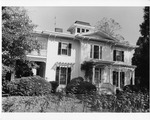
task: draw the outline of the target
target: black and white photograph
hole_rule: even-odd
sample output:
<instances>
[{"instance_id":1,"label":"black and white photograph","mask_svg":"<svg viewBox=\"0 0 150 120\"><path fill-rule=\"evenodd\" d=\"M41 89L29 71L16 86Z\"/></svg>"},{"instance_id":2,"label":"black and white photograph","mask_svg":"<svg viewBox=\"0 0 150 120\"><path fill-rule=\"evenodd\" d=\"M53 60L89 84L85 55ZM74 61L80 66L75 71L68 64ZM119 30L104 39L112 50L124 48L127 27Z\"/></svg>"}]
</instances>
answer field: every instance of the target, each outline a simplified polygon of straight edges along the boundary
<instances>
[{"instance_id":1,"label":"black and white photograph","mask_svg":"<svg viewBox=\"0 0 150 120\"><path fill-rule=\"evenodd\" d=\"M149 98L149 32L150 34L149 25L149 6L7 6L3 6L1 6L2 24L2 30L1 34L2 38L2 64L1 72L2 76L2 113L84 113L150 113Z\"/></svg>"}]
</instances>

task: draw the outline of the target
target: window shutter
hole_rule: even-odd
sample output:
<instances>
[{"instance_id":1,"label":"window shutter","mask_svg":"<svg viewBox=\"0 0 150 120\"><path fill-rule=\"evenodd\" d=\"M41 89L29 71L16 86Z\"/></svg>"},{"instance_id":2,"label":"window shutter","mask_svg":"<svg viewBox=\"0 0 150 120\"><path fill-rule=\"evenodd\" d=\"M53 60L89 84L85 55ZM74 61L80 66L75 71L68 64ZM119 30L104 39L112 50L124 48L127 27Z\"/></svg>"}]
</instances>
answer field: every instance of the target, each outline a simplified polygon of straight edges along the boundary
<instances>
[{"instance_id":1,"label":"window shutter","mask_svg":"<svg viewBox=\"0 0 150 120\"><path fill-rule=\"evenodd\" d=\"M71 83L70 82L71 76L71 68L68 68L67 80L67 84Z\"/></svg>"},{"instance_id":2,"label":"window shutter","mask_svg":"<svg viewBox=\"0 0 150 120\"><path fill-rule=\"evenodd\" d=\"M120 72L120 87L123 88L125 80L125 73L124 72Z\"/></svg>"},{"instance_id":3,"label":"window shutter","mask_svg":"<svg viewBox=\"0 0 150 120\"><path fill-rule=\"evenodd\" d=\"M59 42L58 45L58 55L61 55L61 42Z\"/></svg>"},{"instance_id":4,"label":"window shutter","mask_svg":"<svg viewBox=\"0 0 150 120\"><path fill-rule=\"evenodd\" d=\"M124 51L122 51L122 60L124 63Z\"/></svg>"},{"instance_id":5,"label":"window shutter","mask_svg":"<svg viewBox=\"0 0 150 120\"><path fill-rule=\"evenodd\" d=\"M120 86L119 85L118 81L119 75L118 77L119 72L116 72L116 87Z\"/></svg>"},{"instance_id":6,"label":"window shutter","mask_svg":"<svg viewBox=\"0 0 150 120\"><path fill-rule=\"evenodd\" d=\"M116 73L117 72L113 71L113 85L116 85Z\"/></svg>"},{"instance_id":7,"label":"window shutter","mask_svg":"<svg viewBox=\"0 0 150 120\"><path fill-rule=\"evenodd\" d=\"M92 45L89 47L91 47L90 50L90 58L92 58L92 51L93 53L92 49Z\"/></svg>"},{"instance_id":8,"label":"window shutter","mask_svg":"<svg viewBox=\"0 0 150 120\"><path fill-rule=\"evenodd\" d=\"M68 51L68 56L71 56L71 50L72 44L70 42L68 48L69 48Z\"/></svg>"},{"instance_id":9,"label":"window shutter","mask_svg":"<svg viewBox=\"0 0 150 120\"><path fill-rule=\"evenodd\" d=\"M59 84L59 71L60 67L57 67L56 69L56 73L55 82L56 80Z\"/></svg>"},{"instance_id":10,"label":"window shutter","mask_svg":"<svg viewBox=\"0 0 150 120\"><path fill-rule=\"evenodd\" d=\"M116 61L116 50L114 50L113 53L113 61Z\"/></svg>"},{"instance_id":11,"label":"window shutter","mask_svg":"<svg viewBox=\"0 0 150 120\"><path fill-rule=\"evenodd\" d=\"M102 46L100 46L100 59L102 59Z\"/></svg>"}]
</instances>

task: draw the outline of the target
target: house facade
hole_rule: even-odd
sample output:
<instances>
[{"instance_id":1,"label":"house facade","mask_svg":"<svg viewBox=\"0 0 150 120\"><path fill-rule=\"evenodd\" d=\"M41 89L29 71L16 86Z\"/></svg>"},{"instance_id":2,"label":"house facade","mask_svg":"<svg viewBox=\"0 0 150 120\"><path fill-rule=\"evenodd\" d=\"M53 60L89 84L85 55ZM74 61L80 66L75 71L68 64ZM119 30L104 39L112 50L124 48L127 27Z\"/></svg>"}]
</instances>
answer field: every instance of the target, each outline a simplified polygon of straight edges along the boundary
<instances>
[{"instance_id":1,"label":"house facade","mask_svg":"<svg viewBox=\"0 0 150 120\"><path fill-rule=\"evenodd\" d=\"M44 31L34 33L35 38L41 45L40 52L33 51L27 55L28 60L36 62L39 66L37 69L33 69L34 75L39 75L45 78L49 81L58 81L59 85L65 87L69 83L71 79L80 76L84 78L84 71L81 71L81 64L85 61L94 62L92 78L92 83L96 85L99 89L103 83L109 83L120 89L124 86L130 84L134 84L135 68L137 66L133 66L131 60L133 54L133 50L137 47L132 45L131 45L126 41L116 39L101 31L95 31L94 27L93 27L88 23L80 21L77 21L67 29L68 33L62 33L62 29L58 29L54 32Z\"/></svg>"}]
</instances>

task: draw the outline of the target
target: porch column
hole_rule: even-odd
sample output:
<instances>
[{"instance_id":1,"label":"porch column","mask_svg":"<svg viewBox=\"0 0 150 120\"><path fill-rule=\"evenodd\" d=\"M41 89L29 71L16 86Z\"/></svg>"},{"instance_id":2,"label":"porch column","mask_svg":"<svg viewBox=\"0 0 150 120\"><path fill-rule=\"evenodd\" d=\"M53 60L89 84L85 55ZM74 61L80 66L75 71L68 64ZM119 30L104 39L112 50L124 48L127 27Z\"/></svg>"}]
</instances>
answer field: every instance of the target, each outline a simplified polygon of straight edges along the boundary
<instances>
[{"instance_id":1,"label":"porch column","mask_svg":"<svg viewBox=\"0 0 150 120\"><path fill-rule=\"evenodd\" d=\"M96 83L94 82L95 74L95 66L93 66L93 73L92 80L92 84Z\"/></svg>"},{"instance_id":2,"label":"porch column","mask_svg":"<svg viewBox=\"0 0 150 120\"><path fill-rule=\"evenodd\" d=\"M111 76L112 76L111 72L112 74L111 67L110 65L109 68L109 83L112 83Z\"/></svg>"},{"instance_id":3,"label":"porch column","mask_svg":"<svg viewBox=\"0 0 150 120\"><path fill-rule=\"evenodd\" d=\"M132 73L132 82L134 86L135 84L135 70L133 70Z\"/></svg>"},{"instance_id":4,"label":"porch column","mask_svg":"<svg viewBox=\"0 0 150 120\"><path fill-rule=\"evenodd\" d=\"M120 90L120 69L119 67L118 76L118 86Z\"/></svg>"}]
</instances>

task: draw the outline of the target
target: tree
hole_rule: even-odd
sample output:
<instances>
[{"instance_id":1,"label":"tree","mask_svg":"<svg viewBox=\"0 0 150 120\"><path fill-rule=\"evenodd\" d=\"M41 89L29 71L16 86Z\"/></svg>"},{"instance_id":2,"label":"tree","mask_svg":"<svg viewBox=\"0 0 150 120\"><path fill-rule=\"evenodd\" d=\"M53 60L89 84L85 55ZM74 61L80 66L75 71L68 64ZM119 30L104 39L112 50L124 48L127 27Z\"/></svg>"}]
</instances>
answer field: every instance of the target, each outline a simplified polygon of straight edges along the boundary
<instances>
[{"instance_id":1,"label":"tree","mask_svg":"<svg viewBox=\"0 0 150 120\"><path fill-rule=\"evenodd\" d=\"M150 30L149 32L149 7L145 7L144 10L144 18L143 16L144 20L143 22L140 26L140 29L141 35L138 40L136 44L139 46L139 47L135 49L135 52L132 59L132 64L137 66L136 70L135 68L136 83L140 85L141 87L145 87L145 88L149 89L149 36L150 38L149 34Z\"/></svg>"},{"instance_id":2,"label":"tree","mask_svg":"<svg viewBox=\"0 0 150 120\"><path fill-rule=\"evenodd\" d=\"M95 30L97 31L101 31L108 34L109 35L114 37L120 40L124 40L123 36L119 35L121 34L116 34L117 31L121 29L121 25L120 27L119 23L117 23L114 19L110 18L110 19L104 17L102 20L97 22L95 26Z\"/></svg>"},{"instance_id":3,"label":"tree","mask_svg":"<svg viewBox=\"0 0 150 120\"><path fill-rule=\"evenodd\" d=\"M13 80L15 76L16 66L16 61L19 60L25 60L26 58L26 54L27 52L31 52L34 49L39 49L39 46L36 40L35 39L31 39L33 38L32 33L33 33L33 29L36 27L29 18L25 9L21 7L2 7L2 64L3 68L2 69L3 73L7 73L3 71L9 71L11 74L11 80Z\"/></svg>"}]
</instances>

